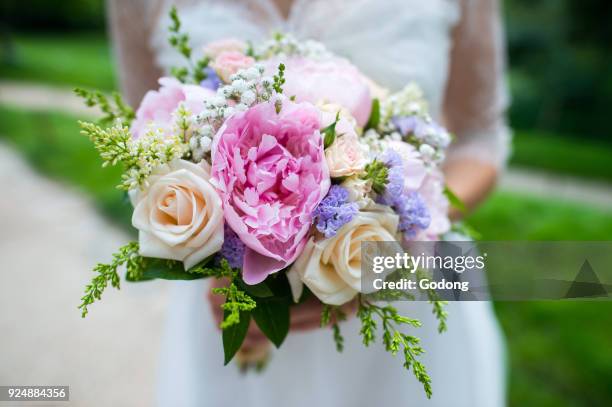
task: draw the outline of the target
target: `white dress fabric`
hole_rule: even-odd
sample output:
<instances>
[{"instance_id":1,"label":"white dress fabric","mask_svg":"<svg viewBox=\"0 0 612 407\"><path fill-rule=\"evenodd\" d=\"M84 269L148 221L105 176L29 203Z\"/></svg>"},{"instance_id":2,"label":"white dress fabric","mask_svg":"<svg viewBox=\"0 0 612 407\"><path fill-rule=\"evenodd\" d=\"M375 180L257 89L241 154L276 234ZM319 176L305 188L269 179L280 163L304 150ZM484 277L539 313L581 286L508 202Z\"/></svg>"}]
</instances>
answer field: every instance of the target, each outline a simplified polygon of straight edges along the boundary
<instances>
[{"instance_id":1,"label":"white dress fabric","mask_svg":"<svg viewBox=\"0 0 612 407\"><path fill-rule=\"evenodd\" d=\"M158 402L160 406L177 407L202 406L319 406L342 407L395 405L418 406L493 407L505 405L504 346L489 302L459 302L449 304L448 332L439 335L429 303L404 302L395 304L404 315L421 319L424 327L410 331L421 338L426 353L421 357L433 381L433 397L428 401L420 383L402 367L402 358L389 355L380 344L365 348L359 335L359 321L354 318L340 325L346 341L344 353L336 353L330 329L320 329L304 333L290 333L281 349L273 351L270 363L262 373L241 374L233 363L224 367L221 338L206 301L207 282L182 282L176 284L168 315L168 326L159 368ZM207 42L226 37L256 40L265 38L273 31L292 32L297 38L313 38L322 42L332 51L349 59L376 82L395 92L412 80L422 87L434 116L445 121L456 133L458 140L448 158L468 157L503 167L508 151L509 138L503 116L507 101L503 78L503 48L496 1L490 0L467 0L462 2L449 0L296 0L287 19L283 18L272 0L244 1L178 1L179 11L184 27L197 51ZM152 22L151 44L160 67L180 65L182 60L167 43L167 3L147 2L148 17Z\"/></svg>"}]
</instances>

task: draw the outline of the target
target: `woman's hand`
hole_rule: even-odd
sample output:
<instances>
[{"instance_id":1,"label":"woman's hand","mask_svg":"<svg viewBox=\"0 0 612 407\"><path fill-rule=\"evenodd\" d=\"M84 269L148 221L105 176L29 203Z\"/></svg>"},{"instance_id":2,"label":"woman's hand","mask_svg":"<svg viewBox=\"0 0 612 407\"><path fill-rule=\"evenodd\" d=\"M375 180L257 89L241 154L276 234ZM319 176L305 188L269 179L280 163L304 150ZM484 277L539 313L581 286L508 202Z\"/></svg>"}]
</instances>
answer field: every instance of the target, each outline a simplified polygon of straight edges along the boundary
<instances>
[{"instance_id":1,"label":"woman's hand","mask_svg":"<svg viewBox=\"0 0 612 407\"><path fill-rule=\"evenodd\" d=\"M478 204L486 198L495 185L497 176L497 169L492 165L476 160L466 158L462 159L451 160L444 165L444 172L447 185L458 197L466 206L468 210L474 209ZM451 208L450 215L451 219L456 220L461 218L464 214L460 213L457 209Z\"/></svg>"},{"instance_id":2,"label":"woman's hand","mask_svg":"<svg viewBox=\"0 0 612 407\"><path fill-rule=\"evenodd\" d=\"M309 331L320 327L323 305L319 300L313 297L303 303L291 307L290 318L290 332ZM254 321L251 321L246 337L241 350L250 351L268 343L269 341L259 329ZM223 296L213 294L209 289L207 297L217 326L219 326L223 318L223 311L221 307L224 302ZM351 301L340 308L348 316L352 316L356 311L356 301ZM216 280L212 282L212 287L220 287L227 286L227 280Z\"/></svg>"}]
</instances>

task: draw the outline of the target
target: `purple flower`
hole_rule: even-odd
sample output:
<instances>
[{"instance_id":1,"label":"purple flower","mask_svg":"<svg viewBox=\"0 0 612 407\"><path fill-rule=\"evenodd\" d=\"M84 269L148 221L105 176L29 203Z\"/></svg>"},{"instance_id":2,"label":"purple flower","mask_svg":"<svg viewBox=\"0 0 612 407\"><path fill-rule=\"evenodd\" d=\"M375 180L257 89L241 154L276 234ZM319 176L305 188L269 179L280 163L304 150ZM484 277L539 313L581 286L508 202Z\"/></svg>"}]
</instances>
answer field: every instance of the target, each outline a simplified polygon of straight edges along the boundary
<instances>
[{"instance_id":1,"label":"purple flower","mask_svg":"<svg viewBox=\"0 0 612 407\"><path fill-rule=\"evenodd\" d=\"M404 187L404 173L403 162L400 155L394 150L388 148L379 158L388 168L387 184L383 193L378 199L379 203L392 207L399 216L399 230L403 233L406 238L414 238L418 230L428 228L431 221L431 217L428 210L425 202L418 192L414 192L406 191Z\"/></svg>"},{"instance_id":2,"label":"purple flower","mask_svg":"<svg viewBox=\"0 0 612 407\"><path fill-rule=\"evenodd\" d=\"M387 184L382 199L391 202L394 198L402 193L404 188L404 172L402 158L395 150L388 149L378 158L388 167Z\"/></svg>"},{"instance_id":3,"label":"purple flower","mask_svg":"<svg viewBox=\"0 0 612 407\"><path fill-rule=\"evenodd\" d=\"M393 208L400 218L399 223L399 230L403 233L406 238L414 238L418 230L427 229L431 222L431 217L425 202L418 192L408 192L401 195L394 203Z\"/></svg>"},{"instance_id":4,"label":"purple flower","mask_svg":"<svg viewBox=\"0 0 612 407\"><path fill-rule=\"evenodd\" d=\"M348 202L349 195L346 189L338 185L333 185L326 196L313 212L313 221L318 231L324 234L326 238L330 238L336 235L337 232L342 226L351 221L358 211L358 205L353 202Z\"/></svg>"},{"instance_id":5,"label":"purple flower","mask_svg":"<svg viewBox=\"0 0 612 407\"><path fill-rule=\"evenodd\" d=\"M220 251L220 255L228 261L230 267L235 268L242 268L244 255L245 247L244 243L240 240L236 233L226 224L224 226L224 241Z\"/></svg>"},{"instance_id":6,"label":"purple flower","mask_svg":"<svg viewBox=\"0 0 612 407\"><path fill-rule=\"evenodd\" d=\"M221 84L221 81L214 69L210 67L206 67L204 70L207 78L200 82L200 86L215 91L218 89Z\"/></svg>"}]
</instances>

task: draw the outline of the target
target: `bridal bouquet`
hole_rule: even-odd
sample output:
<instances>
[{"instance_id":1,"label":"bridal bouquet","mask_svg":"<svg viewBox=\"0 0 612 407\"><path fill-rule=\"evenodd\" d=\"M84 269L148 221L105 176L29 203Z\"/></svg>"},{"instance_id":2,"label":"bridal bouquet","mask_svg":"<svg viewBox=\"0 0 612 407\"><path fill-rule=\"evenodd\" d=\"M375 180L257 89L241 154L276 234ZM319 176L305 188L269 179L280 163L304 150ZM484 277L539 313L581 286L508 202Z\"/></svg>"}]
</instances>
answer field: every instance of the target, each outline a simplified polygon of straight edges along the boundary
<instances>
[{"instance_id":1,"label":"bridal bouquet","mask_svg":"<svg viewBox=\"0 0 612 407\"><path fill-rule=\"evenodd\" d=\"M390 353L403 355L404 363L431 395L430 379L418 357L423 352L418 338L402 329L421 326L419 321L400 315L396 309L361 292L361 243L367 241L411 241L436 240L451 227L447 214L450 194L445 188L440 166L452 136L428 115L426 102L415 83L392 95L376 85L346 60L338 57L313 40L302 42L280 33L257 45L231 39L211 43L202 50L192 50L174 8L171 13L170 42L186 59L186 65L172 70L173 77L159 78L159 89L148 92L135 112L116 95L109 99L99 92L77 90L89 106L98 105L105 114L99 123L81 123L82 133L90 138L106 165L122 164L124 172L118 188L126 191L134 207L132 223L139 233L138 240L119 249L110 264L97 264L92 282L87 286L80 307L83 317L108 285L120 288L119 267L125 266L127 282L157 279L188 280L211 277L225 281L213 292L225 298L221 327L226 365L239 350L252 320L277 348L287 336L292 306L314 296L323 304L321 326L331 326L338 351L343 349L343 341L338 322L346 317L339 306L354 301L365 346L374 342L380 328L383 344ZM443 305L432 292L430 300L441 331L446 328Z\"/></svg>"}]
</instances>

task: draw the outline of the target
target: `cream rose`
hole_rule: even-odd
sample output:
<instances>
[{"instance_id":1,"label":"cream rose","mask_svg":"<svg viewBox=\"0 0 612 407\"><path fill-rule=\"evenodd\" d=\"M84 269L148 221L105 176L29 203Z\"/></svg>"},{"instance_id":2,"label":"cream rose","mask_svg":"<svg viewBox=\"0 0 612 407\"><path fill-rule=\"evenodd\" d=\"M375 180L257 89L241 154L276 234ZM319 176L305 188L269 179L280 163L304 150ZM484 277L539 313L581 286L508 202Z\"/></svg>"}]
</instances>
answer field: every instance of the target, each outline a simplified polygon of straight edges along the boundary
<instances>
[{"instance_id":1,"label":"cream rose","mask_svg":"<svg viewBox=\"0 0 612 407\"><path fill-rule=\"evenodd\" d=\"M325 155L331 177L343 177L355 174L360 173L364 170L366 163L366 156L364 147L360 142L356 131L355 122L352 116L344 114L340 110L340 116L335 128L336 138L332 144L325 151ZM323 110L322 113L322 128L326 127L335 120L336 114Z\"/></svg>"},{"instance_id":2,"label":"cream rose","mask_svg":"<svg viewBox=\"0 0 612 407\"><path fill-rule=\"evenodd\" d=\"M366 159L363 147L361 145L358 137L354 130L348 130L343 133L342 118L336 128L337 136L333 144L325 150L325 155L331 177L342 177L360 173L364 170L366 163Z\"/></svg>"},{"instance_id":3,"label":"cream rose","mask_svg":"<svg viewBox=\"0 0 612 407\"><path fill-rule=\"evenodd\" d=\"M139 230L140 255L151 257L183 261L185 269L189 269L209 256L220 250L223 243L223 213L221 199L209 181L210 177L210 169L207 163L196 164L183 160L176 160L149 177L147 188L132 193L132 199L135 208L132 219L133 226Z\"/></svg>"},{"instance_id":4,"label":"cream rose","mask_svg":"<svg viewBox=\"0 0 612 407\"><path fill-rule=\"evenodd\" d=\"M341 305L351 300L361 289L361 243L367 241L396 241L396 233L398 225L398 216L386 208L377 206L375 211L367 212L359 212L352 221L343 226L333 238L315 241L314 236L308 241L303 251L287 274L294 298L300 298L304 283L323 303L333 305Z\"/></svg>"}]
</instances>

